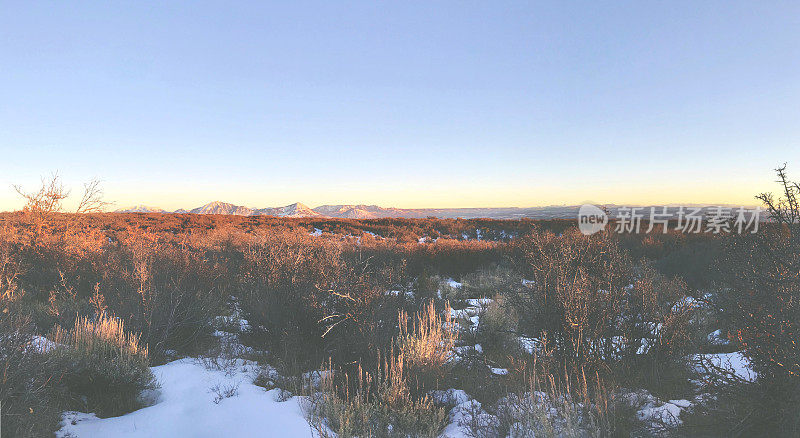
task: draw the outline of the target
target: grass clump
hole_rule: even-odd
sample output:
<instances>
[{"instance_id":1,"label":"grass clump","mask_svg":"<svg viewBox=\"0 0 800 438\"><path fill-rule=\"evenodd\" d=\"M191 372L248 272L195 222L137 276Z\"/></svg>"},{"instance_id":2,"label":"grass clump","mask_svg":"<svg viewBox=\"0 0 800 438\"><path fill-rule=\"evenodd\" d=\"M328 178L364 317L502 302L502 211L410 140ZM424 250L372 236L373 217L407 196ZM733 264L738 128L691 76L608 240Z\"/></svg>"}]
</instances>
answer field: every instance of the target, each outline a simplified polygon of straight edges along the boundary
<instances>
[{"instance_id":1,"label":"grass clump","mask_svg":"<svg viewBox=\"0 0 800 438\"><path fill-rule=\"evenodd\" d=\"M66 388L74 408L94 413L101 417L121 415L141 407L143 403L140 397L141 391L156 388L156 381L150 369L147 346L140 346L138 335L125 332L123 322L119 319L103 314L96 319L78 318L73 329L67 330L57 326L49 338L56 344L49 353L53 360L59 365L55 368L62 371L61 381Z\"/></svg>"},{"instance_id":2,"label":"grass clump","mask_svg":"<svg viewBox=\"0 0 800 438\"><path fill-rule=\"evenodd\" d=\"M310 403L306 412L309 423L318 436L343 438L360 437L438 437L447 423L447 413L444 408L439 407L427 396L413 397L404 370L404 359L402 353L389 359L374 373L364 372L360 365L354 373L340 373L337 383L336 374L330 365L323 370L319 390L310 397Z\"/></svg>"},{"instance_id":3,"label":"grass clump","mask_svg":"<svg viewBox=\"0 0 800 438\"><path fill-rule=\"evenodd\" d=\"M511 437L515 438L552 437L584 437L639 436L647 432L635 416L636 406L629 401L613 393L608 385L596 375L588 378L581 372L572 376L566 375L558 380L551 374L540 380L536 374L525 377L528 387L521 391L509 393L486 412L479 403L473 403L463 411L460 423L467 435L474 438L488 438Z\"/></svg>"},{"instance_id":4,"label":"grass clump","mask_svg":"<svg viewBox=\"0 0 800 438\"><path fill-rule=\"evenodd\" d=\"M442 407L436 405L428 395L429 391L438 387L450 368L450 360L457 335L455 325L450 319L450 308L446 305L443 312L438 312L432 299L417 313L410 315L402 309L399 313L399 333L383 360L378 353L378 365L374 372L365 372L359 362L356 369L349 371L335 371L330 361L321 371L319 384L310 398L311 402L307 410L307 418L312 428L320 437L438 437L447 424L447 411Z\"/></svg>"},{"instance_id":5,"label":"grass clump","mask_svg":"<svg viewBox=\"0 0 800 438\"><path fill-rule=\"evenodd\" d=\"M406 311L401 310L398 317L400 330L397 342L404 368L414 380L415 390L420 391L434 389L445 376L449 368L449 363L458 333L456 323L451 320L450 305L446 304L443 312L437 312L433 301L429 301L420 311L410 317Z\"/></svg>"}]
</instances>

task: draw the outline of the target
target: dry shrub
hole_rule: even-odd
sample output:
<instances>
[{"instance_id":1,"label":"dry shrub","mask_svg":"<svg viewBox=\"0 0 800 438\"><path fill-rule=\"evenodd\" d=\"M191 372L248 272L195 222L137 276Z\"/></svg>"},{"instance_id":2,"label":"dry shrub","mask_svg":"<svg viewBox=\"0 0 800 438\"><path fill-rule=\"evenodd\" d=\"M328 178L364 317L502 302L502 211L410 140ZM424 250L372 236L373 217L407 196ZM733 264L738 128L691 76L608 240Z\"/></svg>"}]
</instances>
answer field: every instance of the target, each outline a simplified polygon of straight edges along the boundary
<instances>
[{"instance_id":1,"label":"dry shrub","mask_svg":"<svg viewBox=\"0 0 800 438\"><path fill-rule=\"evenodd\" d=\"M57 326L49 338L55 344L48 354L57 364L56 369L62 373L61 382L67 389L76 409L89 412L94 412L101 417L119 415L133 410L141 406L140 395L141 391L155 388L155 380L149 368L147 347L139 346L139 336L125 331L123 322L118 319L103 315L95 321L84 318L78 319L72 329L67 331Z\"/></svg>"},{"instance_id":2,"label":"dry shrub","mask_svg":"<svg viewBox=\"0 0 800 438\"><path fill-rule=\"evenodd\" d=\"M348 373L341 374L338 378L330 364L321 370L322 380L318 390L311 394L306 411L306 416L312 429L319 437L336 437L340 438L361 437L438 437L448 422L445 409L435 406L432 400L426 396L418 398L413 397L404 373L404 360L402 353L397 355L390 354L386 361L373 373L364 372L359 364L352 379Z\"/></svg>"},{"instance_id":3,"label":"dry shrub","mask_svg":"<svg viewBox=\"0 0 800 438\"><path fill-rule=\"evenodd\" d=\"M757 233L728 236L723 242L723 251L717 260L721 275L721 291L715 295L714 304L722 310L721 314L733 333L732 337L741 345L743 354L749 358L758 377L754 384L736 384L733 390L724 386L718 386L717 391L729 403L712 405L706 411L702 422L719 429L745 435L755 433L777 436L800 436L800 344L800 235L800 184L788 181L784 166L776 170L781 191L777 198L768 192L758 196L768 210L772 223L762 224Z\"/></svg>"},{"instance_id":4,"label":"dry shrub","mask_svg":"<svg viewBox=\"0 0 800 438\"><path fill-rule=\"evenodd\" d=\"M583 236L575 228L559 236L549 233L535 233L515 243L521 270L531 282L519 288L509 290L507 297L509 304L517 308L521 317L520 328L527 335L540 338L545 345L545 350L554 351L555 369L595 367L604 362L613 360L616 350L613 339L617 334L615 317L619 314L620 297L624 288L632 281L631 265L607 234L601 233L591 236Z\"/></svg>"},{"instance_id":5,"label":"dry shrub","mask_svg":"<svg viewBox=\"0 0 800 438\"><path fill-rule=\"evenodd\" d=\"M52 435L60 419L60 415L65 406L65 393L58 380L60 371L46 353L42 343L33 336L32 325L28 319L4 312L0 314L0 376L0 404L3 408L0 412L0 422L2 426L2 438L38 437Z\"/></svg>"},{"instance_id":6,"label":"dry shrub","mask_svg":"<svg viewBox=\"0 0 800 438\"><path fill-rule=\"evenodd\" d=\"M166 350L191 353L212 331L213 318L222 313L226 299L226 287L219 267L206 262L201 252L158 241L158 236L142 234L122 241L120 245L105 252L103 262L105 269L99 283L104 302L113 312L124 317L128 327L142 334L142 339L149 347L152 358L157 363L162 361Z\"/></svg>"},{"instance_id":7,"label":"dry shrub","mask_svg":"<svg viewBox=\"0 0 800 438\"><path fill-rule=\"evenodd\" d=\"M551 437L597 437L641 435L645 430L635 419L635 408L628 401L616 396L609 386L597 376L589 380L582 372L572 376L566 375L556 380L552 374L541 379L535 374L526 376L527 391L508 394L487 411L477 402L462 408L460 424L468 436L475 438L491 438L512 437L516 438Z\"/></svg>"},{"instance_id":8,"label":"dry shrub","mask_svg":"<svg viewBox=\"0 0 800 438\"><path fill-rule=\"evenodd\" d=\"M577 229L569 229L560 236L549 233L534 233L513 243L521 273L532 281L518 287L510 288L506 295L508 304L518 310L520 317L519 330L528 336L538 338L545 354L539 359L552 370L587 370L603 373L638 370L643 366L657 367L649 376L659 379L658 367L680 360L689 347L688 325L694 309L685 298L687 291L682 281L666 279L646 265L636 266L620 248L612 235L606 232L584 237Z\"/></svg>"},{"instance_id":9,"label":"dry shrub","mask_svg":"<svg viewBox=\"0 0 800 438\"><path fill-rule=\"evenodd\" d=\"M237 294L246 317L260 334L261 346L280 356L297 355L290 362L298 360L307 364L318 364L327 356L333 356L336 362L367 361L374 364L374 352L390 346L396 322L397 307L387 304L399 298L387 296L386 292L390 286L383 265L357 251L349 250L341 242L316 238L302 232L291 231L282 233L270 232L249 247L242 264L242 273Z\"/></svg>"},{"instance_id":10,"label":"dry shrub","mask_svg":"<svg viewBox=\"0 0 800 438\"><path fill-rule=\"evenodd\" d=\"M70 328L79 315L98 315L107 310L124 319L128 327L142 334L142 341L149 345L152 359L161 361L165 350L191 351L211 329L211 319L220 312L225 301L225 283L219 266L207 263L200 251L165 242L157 235L136 233L113 242L98 232L80 233L61 231L55 234L43 234L35 245L13 243L9 237L0 247L0 264L3 260L4 248L10 248L5 269L7 295L15 295L12 307L23 314L31 314L39 332L45 332L55 325Z\"/></svg>"},{"instance_id":11,"label":"dry shrub","mask_svg":"<svg viewBox=\"0 0 800 438\"><path fill-rule=\"evenodd\" d=\"M411 316L401 310L398 317L400 330L395 341L397 348L391 347L383 358L378 354L378 365L373 373L365 372L360 364L352 371L334 371L331 361L321 371L322 381L318 391L313 393L307 414L310 424L320 436L328 436L331 431L340 437L364 436L379 437L405 437L409 436L438 437L446 423L447 415L444 409L436 406L427 395L447 373L457 331L450 319L450 307L446 306L443 313L436 310L434 302L430 301L417 313Z\"/></svg>"},{"instance_id":12,"label":"dry shrub","mask_svg":"<svg viewBox=\"0 0 800 438\"><path fill-rule=\"evenodd\" d=\"M413 296L413 301L422 304L432 299L436 299L440 290L440 282L438 277L431 275L426 271L425 271L415 279L412 286Z\"/></svg>"},{"instance_id":13,"label":"dry shrub","mask_svg":"<svg viewBox=\"0 0 800 438\"><path fill-rule=\"evenodd\" d=\"M243 254L236 294L240 300L244 315L259 334L259 339L266 343L265 347L277 354L296 349L298 344L305 344L312 350L322 350L324 327L319 321L326 317L324 301L329 290L337 289L336 280L342 277L344 265L341 255L341 244L325 240L316 240L300 232L290 232L284 233L270 230L248 245ZM300 357L304 351L297 351Z\"/></svg>"},{"instance_id":14,"label":"dry shrub","mask_svg":"<svg viewBox=\"0 0 800 438\"><path fill-rule=\"evenodd\" d=\"M512 355L521 353L522 348L517 337L519 316L516 309L508 304L506 298L502 295L496 295L493 300L489 303L480 317L480 323L476 331L476 340L482 347L486 353L510 354Z\"/></svg>"},{"instance_id":15,"label":"dry shrub","mask_svg":"<svg viewBox=\"0 0 800 438\"><path fill-rule=\"evenodd\" d=\"M406 311L401 310L398 316L400 331L397 343L402 359L402 363L408 374L408 378L414 380L415 385L414 390L419 393L423 393L428 390L435 389L448 372L452 351L458 336L457 324L451 320L451 310L449 304L445 305L444 311L440 312L436 310L434 303L431 299L419 312L410 318Z\"/></svg>"},{"instance_id":16,"label":"dry shrub","mask_svg":"<svg viewBox=\"0 0 800 438\"><path fill-rule=\"evenodd\" d=\"M502 293L506 290L521 283L521 276L507 265L493 265L488 267L479 269L478 271L465 275L462 279L463 285L461 289L467 298L481 298L485 297L490 298Z\"/></svg>"},{"instance_id":17,"label":"dry shrub","mask_svg":"<svg viewBox=\"0 0 800 438\"><path fill-rule=\"evenodd\" d=\"M4 239L0 240L0 302L17 302L25 292L19 287L18 280L23 271L19 255L19 244L15 242Z\"/></svg>"}]
</instances>

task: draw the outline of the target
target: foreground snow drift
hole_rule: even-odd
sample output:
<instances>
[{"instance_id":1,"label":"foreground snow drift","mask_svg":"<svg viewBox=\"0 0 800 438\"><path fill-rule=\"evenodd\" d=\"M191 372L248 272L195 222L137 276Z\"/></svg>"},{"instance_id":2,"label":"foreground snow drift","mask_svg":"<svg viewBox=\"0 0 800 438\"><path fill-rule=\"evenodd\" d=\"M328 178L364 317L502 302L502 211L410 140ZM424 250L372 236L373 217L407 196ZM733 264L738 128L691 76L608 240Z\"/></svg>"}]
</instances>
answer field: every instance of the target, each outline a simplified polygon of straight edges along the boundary
<instances>
[{"instance_id":1,"label":"foreground snow drift","mask_svg":"<svg viewBox=\"0 0 800 438\"><path fill-rule=\"evenodd\" d=\"M61 428L57 433L58 437L92 438L97 437L189 437L258 436L309 437L311 433L296 397L284 402L276 402L277 390L268 391L252 384L254 367L242 361L236 369L226 372L207 369L192 359L181 359L152 369L161 386L153 405L119 417L100 419L93 414L74 412L65 413Z\"/></svg>"}]
</instances>

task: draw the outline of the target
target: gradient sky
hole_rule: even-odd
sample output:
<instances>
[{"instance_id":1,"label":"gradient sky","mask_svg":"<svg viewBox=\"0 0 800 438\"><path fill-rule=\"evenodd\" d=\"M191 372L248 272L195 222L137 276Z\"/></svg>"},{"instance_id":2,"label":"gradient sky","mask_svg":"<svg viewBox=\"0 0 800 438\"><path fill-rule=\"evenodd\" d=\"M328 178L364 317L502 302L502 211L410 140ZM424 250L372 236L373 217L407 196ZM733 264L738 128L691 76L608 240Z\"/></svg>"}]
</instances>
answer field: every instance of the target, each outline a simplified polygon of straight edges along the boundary
<instances>
[{"instance_id":1,"label":"gradient sky","mask_svg":"<svg viewBox=\"0 0 800 438\"><path fill-rule=\"evenodd\" d=\"M89 177L103 178L107 198L120 207L139 204L188 209L216 199L260 208L300 201L309 204L367 203L401 207L528 206L593 202L631 204L691 202L753 204L753 194L774 189L772 168L787 161L795 178L800 180L800 1L638 1L624 2L370 1L268 2L1 2L0 12L0 211L22 206L9 185L17 182L34 189L40 176L58 170L75 193Z\"/></svg>"}]
</instances>

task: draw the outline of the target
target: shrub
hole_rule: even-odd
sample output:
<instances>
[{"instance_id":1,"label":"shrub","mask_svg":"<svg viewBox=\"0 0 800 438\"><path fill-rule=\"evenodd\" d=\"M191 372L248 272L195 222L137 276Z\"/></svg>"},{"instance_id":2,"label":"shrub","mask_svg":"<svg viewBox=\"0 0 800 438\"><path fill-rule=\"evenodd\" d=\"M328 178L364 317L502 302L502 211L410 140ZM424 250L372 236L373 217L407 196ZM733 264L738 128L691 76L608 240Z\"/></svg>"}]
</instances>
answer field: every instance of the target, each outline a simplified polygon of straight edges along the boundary
<instances>
[{"instance_id":1,"label":"shrub","mask_svg":"<svg viewBox=\"0 0 800 438\"><path fill-rule=\"evenodd\" d=\"M2 408L0 419L2 426L2 437L38 437L51 435L56 428L64 406L64 393L58 382L59 372L46 353L46 347L40 338L33 337L30 321L5 312L0 314L0 376L0 404Z\"/></svg>"},{"instance_id":2,"label":"shrub","mask_svg":"<svg viewBox=\"0 0 800 438\"><path fill-rule=\"evenodd\" d=\"M614 315L618 314L619 297L623 288L631 282L631 264L619 250L609 235L602 233L591 236L583 236L575 228L559 236L549 233L535 233L526 238L520 239L516 244L517 259L524 276L532 281L519 288L510 289L507 295L510 304L518 309L521 318L520 329L527 335L540 338L545 345L545 350L554 351L555 369L578 368L612 360L615 353L613 338L616 334Z\"/></svg>"},{"instance_id":3,"label":"shrub","mask_svg":"<svg viewBox=\"0 0 800 438\"><path fill-rule=\"evenodd\" d=\"M143 343L148 346L152 359L159 364L165 359L164 351L192 352L213 330L213 318L222 313L227 298L224 271L218 266L205 261L201 252L160 242L156 236L143 234L125 240L119 248L106 250L102 266L107 268L99 285L109 309L119 315L123 315L128 328L141 333Z\"/></svg>"},{"instance_id":4,"label":"shrub","mask_svg":"<svg viewBox=\"0 0 800 438\"><path fill-rule=\"evenodd\" d=\"M240 298L243 313L253 326L263 347L290 362L297 362L316 367L327 355L341 363L359 361L375 365L375 351L384 350L390 345L396 330L397 309L403 298L387 295L393 274L385 275L385 266L357 251L348 250L342 243L311 237L306 232L286 232L282 233L268 233L249 247L244 259L237 294Z\"/></svg>"},{"instance_id":5,"label":"shrub","mask_svg":"<svg viewBox=\"0 0 800 438\"><path fill-rule=\"evenodd\" d=\"M414 390L418 393L424 393L428 390L435 389L436 385L444 378L448 370L453 348L457 339L458 331L457 325L451 320L450 307L446 304L443 312L437 312L432 299L415 315L410 318L405 311L401 310L398 318L400 331L397 343L402 360L400 361L408 378L414 380Z\"/></svg>"},{"instance_id":6,"label":"shrub","mask_svg":"<svg viewBox=\"0 0 800 438\"><path fill-rule=\"evenodd\" d=\"M722 310L722 315L758 375L755 384L747 385L747 390L738 392L745 398L730 404L747 406L746 414L738 427L743 430L778 436L797 436L800 432L800 412L797 395L800 391L800 321L800 210L800 185L788 181L784 166L777 171L783 193L777 199L768 193L757 196L768 209L772 223L766 224L755 234L732 235L725 239L723 256L717 260L722 276L722 290L716 295L714 304ZM715 421L721 427L730 427L730 415L717 415ZM727 392L725 388L719 388L719 392L731 394L736 399L736 392Z\"/></svg>"},{"instance_id":7,"label":"shrub","mask_svg":"<svg viewBox=\"0 0 800 438\"><path fill-rule=\"evenodd\" d=\"M353 371L334 372L331 362L320 372L322 383L318 391L313 394L307 415L309 422L320 436L328 436L328 431L332 431L339 437L369 436L374 437L438 437L446 424L447 415L444 409L436 406L427 394L446 376L457 335L456 325L450 321L450 306L445 306L444 312L437 312L432 299L417 314L410 316L402 309L398 315L399 333L394 343L398 349L390 348L382 360L378 354L378 365L373 373L363 371L361 364Z\"/></svg>"},{"instance_id":8,"label":"shrub","mask_svg":"<svg viewBox=\"0 0 800 438\"><path fill-rule=\"evenodd\" d=\"M460 425L471 438L499 438L503 437L530 438L542 436L551 437L596 437L644 435L645 429L635 416L635 409L629 401L617 396L597 377L592 384L582 373L574 377L566 376L562 379L555 379L552 374L541 382L536 375L526 377L528 387L526 392L511 393L500 399L492 409L486 410L478 403L472 403L461 412Z\"/></svg>"},{"instance_id":9,"label":"shrub","mask_svg":"<svg viewBox=\"0 0 800 438\"><path fill-rule=\"evenodd\" d=\"M421 303L437 298L439 289L439 282L437 278L433 277L426 272L424 272L416 278L412 287L414 295L415 301Z\"/></svg>"},{"instance_id":10,"label":"shrub","mask_svg":"<svg viewBox=\"0 0 800 438\"><path fill-rule=\"evenodd\" d=\"M487 268L484 268L464 276L462 289L468 298L482 298L486 297L490 298L510 288L520 284L522 278L514 270L505 265L494 265Z\"/></svg>"},{"instance_id":11,"label":"shrub","mask_svg":"<svg viewBox=\"0 0 800 438\"><path fill-rule=\"evenodd\" d=\"M403 371L404 367L402 354L390 357L375 373L367 373L359 366L353 379L355 389L350 389L351 380L348 374L344 374L343 383L335 384L335 374L330 365L320 373L323 377L319 390L312 394L306 410L306 416L313 430L321 437L349 438L354 437L438 437L448 422L445 409L436 406L431 399L426 396L414 399Z\"/></svg>"},{"instance_id":12,"label":"shrub","mask_svg":"<svg viewBox=\"0 0 800 438\"><path fill-rule=\"evenodd\" d=\"M506 294L507 303L520 313L519 329L523 334L539 339L543 352L539 360L554 370L587 370L592 372L629 371L647 363L658 366L679 360L687 351L689 343L688 326L693 310L692 302L685 299L686 287L680 280L665 278L647 265L636 266L619 247L613 236L605 232L586 237L573 228L558 236L551 233L534 233L513 243L520 270L530 281L523 285L509 288ZM658 378L659 374L655 371L652 376Z\"/></svg>"},{"instance_id":13,"label":"shrub","mask_svg":"<svg viewBox=\"0 0 800 438\"><path fill-rule=\"evenodd\" d=\"M477 328L476 337L477 341L487 353L493 351L513 354L520 352L521 348L520 343L516 335L518 332L518 323L519 317L516 310L506 302L506 299L501 295L497 295L488 305L485 311L480 317L480 323Z\"/></svg>"},{"instance_id":14,"label":"shrub","mask_svg":"<svg viewBox=\"0 0 800 438\"><path fill-rule=\"evenodd\" d=\"M57 364L56 369L63 373L61 381L78 409L96 413L100 417L120 415L133 410L141 406L140 394L143 390L152 389L156 386L155 378L149 368L147 348L139 345L139 336L125 332L122 321L103 314L96 322L83 317L77 320L73 329L67 331L57 326L50 338L56 345L48 354Z\"/></svg>"},{"instance_id":15,"label":"shrub","mask_svg":"<svg viewBox=\"0 0 800 438\"><path fill-rule=\"evenodd\" d=\"M722 372L712 381L707 381L703 389L713 396L703 398L702 402L692 407L686 415L681 415L683 423L677 432L682 436L742 436L796 437L800 419L800 387L784 381L784 387L777 387L771 382L749 382L727 375ZM709 370L716 372L721 370Z\"/></svg>"}]
</instances>

